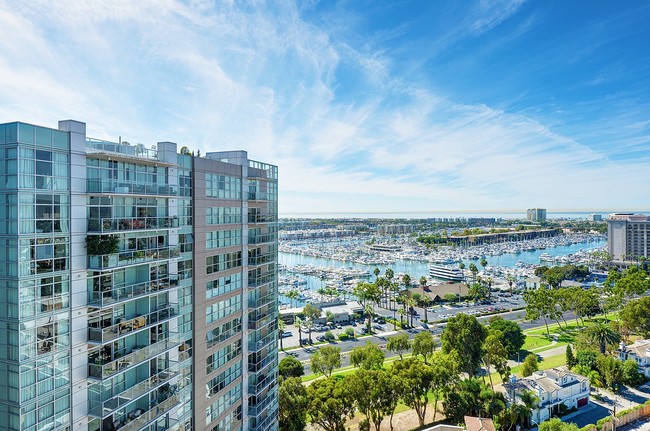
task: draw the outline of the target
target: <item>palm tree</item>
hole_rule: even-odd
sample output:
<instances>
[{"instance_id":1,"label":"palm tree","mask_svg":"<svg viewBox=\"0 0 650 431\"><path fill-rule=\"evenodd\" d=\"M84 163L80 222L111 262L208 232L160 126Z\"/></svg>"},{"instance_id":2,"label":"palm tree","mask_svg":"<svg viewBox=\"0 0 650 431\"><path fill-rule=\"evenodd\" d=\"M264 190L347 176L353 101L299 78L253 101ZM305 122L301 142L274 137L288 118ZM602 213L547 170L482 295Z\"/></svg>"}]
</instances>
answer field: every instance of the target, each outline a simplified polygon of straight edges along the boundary
<instances>
[{"instance_id":1,"label":"palm tree","mask_svg":"<svg viewBox=\"0 0 650 431\"><path fill-rule=\"evenodd\" d=\"M462 262L459 263L459 268L463 273L463 278L464 280L464 276L465 272L464 274L465 264Z\"/></svg>"},{"instance_id":2,"label":"palm tree","mask_svg":"<svg viewBox=\"0 0 650 431\"><path fill-rule=\"evenodd\" d=\"M420 284L422 290L424 291L427 283L427 278L425 276L421 276L419 280L419 284Z\"/></svg>"},{"instance_id":3,"label":"palm tree","mask_svg":"<svg viewBox=\"0 0 650 431\"><path fill-rule=\"evenodd\" d=\"M371 302L368 302L364 307L364 311L367 316L367 333L371 335L372 323L372 317L374 313L374 310Z\"/></svg>"},{"instance_id":4,"label":"palm tree","mask_svg":"<svg viewBox=\"0 0 650 431\"><path fill-rule=\"evenodd\" d=\"M402 283L408 288L410 287L411 283L411 278L409 274L404 274L402 277Z\"/></svg>"},{"instance_id":5,"label":"palm tree","mask_svg":"<svg viewBox=\"0 0 650 431\"><path fill-rule=\"evenodd\" d=\"M484 256L480 261L480 265L485 269L485 268L488 264L488 262L485 258Z\"/></svg>"},{"instance_id":6,"label":"palm tree","mask_svg":"<svg viewBox=\"0 0 650 431\"><path fill-rule=\"evenodd\" d=\"M476 265L474 263L470 263L469 268L470 272L472 273L473 281L474 282L476 282L476 277L478 273L478 269Z\"/></svg>"},{"instance_id":7,"label":"palm tree","mask_svg":"<svg viewBox=\"0 0 650 431\"><path fill-rule=\"evenodd\" d=\"M375 274L376 280L377 280L381 271L376 267L373 271L374 276Z\"/></svg>"},{"instance_id":8,"label":"palm tree","mask_svg":"<svg viewBox=\"0 0 650 431\"><path fill-rule=\"evenodd\" d=\"M299 336L299 345L302 346L302 320L297 316L295 316L294 321L294 326L296 326L298 330Z\"/></svg>"},{"instance_id":9,"label":"palm tree","mask_svg":"<svg viewBox=\"0 0 650 431\"><path fill-rule=\"evenodd\" d=\"M385 276L388 281L392 281L392 280L394 276L394 272L391 268L387 268L385 271Z\"/></svg>"},{"instance_id":10,"label":"palm tree","mask_svg":"<svg viewBox=\"0 0 650 431\"><path fill-rule=\"evenodd\" d=\"M400 315L400 326L403 327L404 323L403 319L406 314L406 310L404 305L398 310L398 314Z\"/></svg>"},{"instance_id":11,"label":"palm tree","mask_svg":"<svg viewBox=\"0 0 650 431\"><path fill-rule=\"evenodd\" d=\"M510 274L508 274L506 278L508 284L510 289L510 293L511 297L513 293L513 285L515 281L516 281L514 276Z\"/></svg>"},{"instance_id":12,"label":"palm tree","mask_svg":"<svg viewBox=\"0 0 650 431\"><path fill-rule=\"evenodd\" d=\"M293 289L288 292L287 292L285 296L290 299L290 305L292 309L294 305L294 300L298 298L300 294L299 294L298 290L294 289Z\"/></svg>"},{"instance_id":13,"label":"palm tree","mask_svg":"<svg viewBox=\"0 0 650 431\"><path fill-rule=\"evenodd\" d=\"M592 326L587 329L587 335L591 341L599 345L601 354L605 354L608 345L618 343L620 340L620 335L609 325L605 323L599 321Z\"/></svg>"}]
</instances>

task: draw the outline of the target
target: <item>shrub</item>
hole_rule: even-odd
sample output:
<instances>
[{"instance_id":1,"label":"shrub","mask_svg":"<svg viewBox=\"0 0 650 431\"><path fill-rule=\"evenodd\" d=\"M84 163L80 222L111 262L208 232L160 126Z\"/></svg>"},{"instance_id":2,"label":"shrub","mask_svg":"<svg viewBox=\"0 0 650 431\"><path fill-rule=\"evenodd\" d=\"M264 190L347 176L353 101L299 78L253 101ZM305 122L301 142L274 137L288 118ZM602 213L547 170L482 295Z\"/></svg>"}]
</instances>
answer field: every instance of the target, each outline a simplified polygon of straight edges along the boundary
<instances>
[{"instance_id":1,"label":"shrub","mask_svg":"<svg viewBox=\"0 0 650 431\"><path fill-rule=\"evenodd\" d=\"M347 333L343 332L338 335L338 339L341 341L347 341L350 337Z\"/></svg>"},{"instance_id":2,"label":"shrub","mask_svg":"<svg viewBox=\"0 0 650 431\"><path fill-rule=\"evenodd\" d=\"M351 328L347 328L345 331L345 332L350 338L354 338L354 330Z\"/></svg>"},{"instance_id":3,"label":"shrub","mask_svg":"<svg viewBox=\"0 0 650 431\"><path fill-rule=\"evenodd\" d=\"M334 341L335 339L335 337L331 331L327 331L323 336L326 341Z\"/></svg>"}]
</instances>

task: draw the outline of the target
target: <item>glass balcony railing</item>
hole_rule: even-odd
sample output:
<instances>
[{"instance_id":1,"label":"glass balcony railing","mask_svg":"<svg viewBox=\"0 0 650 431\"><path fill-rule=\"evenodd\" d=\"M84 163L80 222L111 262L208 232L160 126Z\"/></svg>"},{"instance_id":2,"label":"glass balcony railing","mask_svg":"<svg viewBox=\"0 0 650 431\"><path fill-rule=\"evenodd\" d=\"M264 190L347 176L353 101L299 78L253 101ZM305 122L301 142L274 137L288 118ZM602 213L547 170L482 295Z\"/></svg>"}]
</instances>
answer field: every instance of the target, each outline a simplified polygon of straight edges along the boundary
<instances>
[{"instance_id":1,"label":"glass balcony railing","mask_svg":"<svg viewBox=\"0 0 650 431\"><path fill-rule=\"evenodd\" d=\"M180 250L178 246L168 246L152 249L132 251L125 251L113 254L105 255L92 255L88 256L88 268L95 270L104 270L159 260L176 258L180 256Z\"/></svg>"},{"instance_id":2,"label":"glass balcony railing","mask_svg":"<svg viewBox=\"0 0 650 431\"><path fill-rule=\"evenodd\" d=\"M249 386L248 388L249 394L257 394L262 392L270 386L277 382L277 374L272 373L267 375L263 375L258 379L249 380Z\"/></svg>"},{"instance_id":3,"label":"glass balcony railing","mask_svg":"<svg viewBox=\"0 0 650 431\"><path fill-rule=\"evenodd\" d=\"M250 254L248 258L248 262L249 266L255 266L262 265L270 263L273 263L277 262L277 253L267 253L262 255L250 256Z\"/></svg>"},{"instance_id":4,"label":"glass balcony railing","mask_svg":"<svg viewBox=\"0 0 650 431\"><path fill-rule=\"evenodd\" d=\"M161 307L157 310L146 315L138 316L122 322L118 322L103 328L88 328L88 341L103 344L125 335L131 332L140 330L159 323L163 322L172 318L178 316L178 304L168 304Z\"/></svg>"},{"instance_id":5,"label":"glass balcony railing","mask_svg":"<svg viewBox=\"0 0 650 431\"><path fill-rule=\"evenodd\" d=\"M141 182L135 183L106 179L87 179L87 193L118 194L147 195L170 196L176 196L178 191L178 187L166 184L148 183Z\"/></svg>"},{"instance_id":6,"label":"glass balcony railing","mask_svg":"<svg viewBox=\"0 0 650 431\"><path fill-rule=\"evenodd\" d=\"M249 236L248 240L248 244L252 245L255 244L259 244L277 242L277 234L264 234L266 235L261 235Z\"/></svg>"},{"instance_id":7,"label":"glass balcony railing","mask_svg":"<svg viewBox=\"0 0 650 431\"><path fill-rule=\"evenodd\" d=\"M149 392L167 383L176 376L180 375L178 363L171 361L168 369L161 371L145 380L134 385L116 395L108 400L98 404L89 410L90 415L103 418L110 414L117 409L123 407Z\"/></svg>"},{"instance_id":8,"label":"glass balcony railing","mask_svg":"<svg viewBox=\"0 0 650 431\"><path fill-rule=\"evenodd\" d=\"M273 193L259 192L249 192L248 195L248 200L267 201L276 201L277 199L277 194Z\"/></svg>"},{"instance_id":9,"label":"glass balcony railing","mask_svg":"<svg viewBox=\"0 0 650 431\"><path fill-rule=\"evenodd\" d=\"M89 377L99 379L104 379L112 375L130 368L133 366L143 362L152 358L159 354L177 347L181 344L176 334L172 334L166 339L150 345L141 347L137 346L132 348L130 353L106 363L100 357L96 358L96 363L89 363Z\"/></svg>"},{"instance_id":10,"label":"glass balcony railing","mask_svg":"<svg viewBox=\"0 0 650 431\"><path fill-rule=\"evenodd\" d=\"M278 216L274 215L249 214L248 217L248 223L258 224L259 223L266 223L275 222L277 221L277 217Z\"/></svg>"},{"instance_id":11,"label":"glass balcony railing","mask_svg":"<svg viewBox=\"0 0 650 431\"><path fill-rule=\"evenodd\" d=\"M249 341L248 345L249 347L249 352L258 351L277 340L278 336L277 331L272 331L272 332L256 341L254 340Z\"/></svg>"},{"instance_id":12,"label":"glass balcony railing","mask_svg":"<svg viewBox=\"0 0 650 431\"><path fill-rule=\"evenodd\" d=\"M147 148L140 144L133 145L118 143L90 138L87 138L86 143L86 148L120 154L127 156L153 160L158 160L158 155L157 150Z\"/></svg>"},{"instance_id":13,"label":"glass balcony railing","mask_svg":"<svg viewBox=\"0 0 650 431\"><path fill-rule=\"evenodd\" d=\"M178 217L139 217L135 218L129 217L117 217L115 218L100 218L98 219L92 218L88 220L88 232L109 233L109 232L138 230L176 228L178 227Z\"/></svg>"},{"instance_id":14,"label":"glass balcony railing","mask_svg":"<svg viewBox=\"0 0 650 431\"><path fill-rule=\"evenodd\" d=\"M113 286L110 289L101 291L93 291L89 293L89 305L102 306L106 306L133 299L153 293L159 293L178 286L179 282L177 275L169 275L171 276L156 280L124 286Z\"/></svg>"},{"instance_id":15,"label":"glass balcony railing","mask_svg":"<svg viewBox=\"0 0 650 431\"><path fill-rule=\"evenodd\" d=\"M256 277L249 277L248 282L249 287L259 287L271 282L275 281L276 277L276 273L271 273L273 274L269 274Z\"/></svg>"},{"instance_id":16,"label":"glass balcony railing","mask_svg":"<svg viewBox=\"0 0 650 431\"><path fill-rule=\"evenodd\" d=\"M257 161L249 160L248 163L249 168L248 173L249 178L258 178L273 179L277 180L278 176L278 167L276 166Z\"/></svg>"},{"instance_id":17,"label":"glass balcony railing","mask_svg":"<svg viewBox=\"0 0 650 431\"><path fill-rule=\"evenodd\" d=\"M137 416L132 419L128 419L124 422L120 424L115 424L116 431L139 431L158 418L180 404L180 399L176 394L170 396L162 402L152 405L150 409Z\"/></svg>"},{"instance_id":18,"label":"glass balcony railing","mask_svg":"<svg viewBox=\"0 0 650 431\"><path fill-rule=\"evenodd\" d=\"M249 405L248 412L249 416L258 416L262 414L267 409L272 406L276 397L268 396L254 406ZM255 428L258 429L259 425Z\"/></svg>"}]
</instances>

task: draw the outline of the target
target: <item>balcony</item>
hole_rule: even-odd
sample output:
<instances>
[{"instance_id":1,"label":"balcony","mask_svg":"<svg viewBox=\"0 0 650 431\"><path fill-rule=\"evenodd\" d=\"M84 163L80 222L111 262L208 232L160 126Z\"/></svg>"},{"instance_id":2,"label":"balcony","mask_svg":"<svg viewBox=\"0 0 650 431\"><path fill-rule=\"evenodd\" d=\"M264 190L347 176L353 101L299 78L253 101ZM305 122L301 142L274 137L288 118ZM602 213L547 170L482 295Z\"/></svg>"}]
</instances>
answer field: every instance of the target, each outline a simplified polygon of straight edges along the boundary
<instances>
[{"instance_id":1,"label":"balcony","mask_svg":"<svg viewBox=\"0 0 650 431\"><path fill-rule=\"evenodd\" d=\"M111 362L104 363L103 359L98 357L95 364L89 364L89 377L97 379L105 379L117 373L128 369L135 365L152 358L164 352L179 347L180 343L176 334L172 334L169 338L147 346L141 347L133 347L130 353L122 357L111 360L108 357L106 360Z\"/></svg>"},{"instance_id":2,"label":"balcony","mask_svg":"<svg viewBox=\"0 0 650 431\"><path fill-rule=\"evenodd\" d=\"M168 304L161 307L157 310L145 315L138 316L122 322L116 322L108 326L101 328L88 328L88 341L91 343L98 343L103 344L130 333L134 331L140 330L165 321L178 316L178 304Z\"/></svg>"},{"instance_id":3,"label":"balcony","mask_svg":"<svg viewBox=\"0 0 650 431\"><path fill-rule=\"evenodd\" d=\"M267 366L276 362L276 355L265 355L259 362L253 363L249 362L248 367L248 371L251 373L255 373L264 370Z\"/></svg>"},{"instance_id":4,"label":"balcony","mask_svg":"<svg viewBox=\"0 0 650 431\"><path fill-rule=\"evenodd\" d=\"M167 383L172 379L180 374L178 367L178 363L170 362L169 368L156 374L141 382L134 385L122 392L90 409L89 414L93 416L102 418L107 416L117 409L125 406L140 397L162 386Z\"/></svg>"},{"instance_id":5,"label":"balcony","mask_svg":"<svg viewBox=\"0 0 650 431\"><path fill-rule=\"evenodd\" d=\"M249 266L255 266L267 264L272 263L277 263L277 253L268 253L254 256L249 255L248 262Z\"/></svg>"},{"instance_id":6,"label":"balcony","mask_svg":"<svg viewBox=\"0 0 650 431\"><path fill-rule=\"evenodd\" d=\"M178 286L179 280L177 275L172 275L161 279L125 286L114 286L110 289L101 291L93 291L89 293L89 305L100 306L106 306L129 300L134 299L153 293L159 293Z\"/></svg>"},{"instance_id":7,"label":"balcony","mask_svg":"<svg viewBox=\"0 0 650 431\"><path fill-rule=\"evenodd\" d=\"M278 336L277 331L272 331L272 332L256 341L249 341L248 346L249 352L253 352L258 351L270 345L277 340Z\"/></svg>"},{"instance_id":8,"label":"balcony","mask_svg":"<svg viewBox=\"0 0 650 431\"><path fill-rule=\"evenodd\" d=\"M104 152L109 152L127 156L151 160L158 160L158 155L157 150L147 148L139 144L134 146L118 143L90 138L87 138L86 143L87 148Z\"/></svg>"},{"instance_id":9,"label":"balcony","mask_svg":"<svg viewBox=\"0 0 650 431\"><path fill-rule=\"evenodd\" d=\"M87 193L139 195L166 196L176 196L178 191L178 187L170 185L153 183L133 183L107 179L87 179Z\"/></svg>"},{"instance_id":10,"label":"balcony","mask_svg":"<svg viewBox=\"0 0 650 431\"><path fill-rule=\"evenodd\" d=\"M249 305L248 303L249 308L259 308L264 306L270 304L276 300L277 300L277 293L270 293L268 294L263 296L259 298L252 300L251 300L249 295Z\"/></svg>"},{"instance_id":11,"label":"balcony","mask_svg":"<svg viewBox=\"0 0 650 431\"><path fill-rule=\"evenodd\" d=\"M248 217L248 223L253 224L261 224L275 222L277 221L277 217L278 216L274 215L249 214Z\"/></svg>"},{"instance_id":12,"label":"balcony","mask_svg":"<svg viewBox=\"0 0 650 431\"><path fill-rule=\"evenodd\" d=\"M276 277L276 276L275 272L272 273L255 277L249 277L248 282L248 286L257 288L269 283L275 281Z\"/></svg>"},{"instance_id":13,"label":"balcony","mask_svg":"<svg viewBox=\"0 0 650 431\"><path fill-rule=\"evenodd\" d=\"M248 173L248 177L251 178L273 179L277 180L278 174L278 170L277 166L272 165L257 161L249 160L248 163L249 168Z\"/></svg>"},{"instance_id":14,"label":"balcony","mask_svg":"<svg viewBox=\"0 0 650 431\"><path fill-rule=\"evenodd\" d=\"M253 330L257 330L262 328L270 323L277 321L277 314L275 313L263 314L260 316L252 319L250 315L254 313L249 313L248 329Z\"/></svg>"},{"instance_id":15,"label":"balcony","mask_svg":"<svg viewBox=\"0 0 650 431\"><path fill-rule=\"evenodd\" d=\"M88 232L108 233L112 232L154 229L178 228L178 217L147 217L129 218L119 217L117 218L111 218L89 219L88 224Z\"/></svg>"},{"instance_id":16,"label":"balcony","mask_svg":"<svg viewBox=\"0 0 650 431\"><path fill-rule=\"evenodd\" d=\"M134 416L131 420L127 419L124 423L115 423L116 431L139 431L158 418L180 404L180 398L176 395L170 395L168 398L161 402L153 405L149 409L138 416Z\"/></svg>"},{"instance_id":17,"label":"balcony","mask_svg":"<svg viewBox=\"0 0 650 431\"><path fill-rule=\"evenodd\" d=\"M180 253L178 246L166 246L153 249L130 251L125 251L113 254L103 255L90 255L88 261L88 269L99 270L105 270L158 260L170 259L179 257Z\"/></svg>"},{"instance_id":18,"label":"balcony","mask_svg":"<svg viewBox=\"0 0 650 431\"><path fill-rule=\"evenodd\" d=\"M273 201L277 200L277 194L273 193L259 192L249 192L248 195L248 200L265 201Z\"/></svg>"},{"instance_id":19,"label":"balcony","mask_svg":"<svg viewBox=\"0 0 650 431\"><path fill-rule=\"evenodd\" d=\"M259 235L249 236L248 240L248 244L251 245L255 245L267 243L272 243L277 242L277 234L273 233L274 234L269 234Z\"/></svg>"},{"instance_id":20,"label":"balcony","mask_svg":"<svg viewBox=\"0 0 650 431\"><path fill-rule=\"evenodd\" d=\"M249 378L248 393L251 394L256 394L261 393L267 388L273 384L277 382L277 377L278 377L276 373L269 373L271 374L264 375L257 379L252 376Z\"/></svg>"},{"instance_id":21,"label":"balcony","mask_svg":"<svg viewBox=\"0 0 650 431\"><path fill-rule=\"evenodd\" d=\"M258 416L262 414L267 409L273 405L275 401L275 397L271 396L269 393L263 400L255 405L249 405L248 412L248 416ZM261 423L254 429L260 429ZM273 419L272 415L268 416ZM263 423L267 423L264 420Z\"/></svg>"}]
</instances>

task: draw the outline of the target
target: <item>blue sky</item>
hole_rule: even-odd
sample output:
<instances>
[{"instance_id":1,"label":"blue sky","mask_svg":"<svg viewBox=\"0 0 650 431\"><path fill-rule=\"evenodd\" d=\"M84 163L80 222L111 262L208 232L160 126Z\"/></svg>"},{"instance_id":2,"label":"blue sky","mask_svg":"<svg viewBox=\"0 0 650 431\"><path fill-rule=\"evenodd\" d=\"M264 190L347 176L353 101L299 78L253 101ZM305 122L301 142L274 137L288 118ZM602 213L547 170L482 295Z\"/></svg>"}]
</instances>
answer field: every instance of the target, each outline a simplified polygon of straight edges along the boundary
<instances>
[{"instance_id":1,"label":"blue sky","mask_svg":"<svg viewBox=\"0 0 650 431\"><path fill-rule=\"evenodd\" d=\"M280 166L280 214L406 211L523 211L530 207L544 207L552 211L574 210L597 211L645 209L650 204L650 3L599 1L338 1L129 1L65 2L0 0L0 122L23 121L55 127L58 120L71 118L87 122L89 136L109 140L125 139L147 145L169 140L204 152L232 149L247 149L250 157Z\"/></svg>"}]
</instances>

